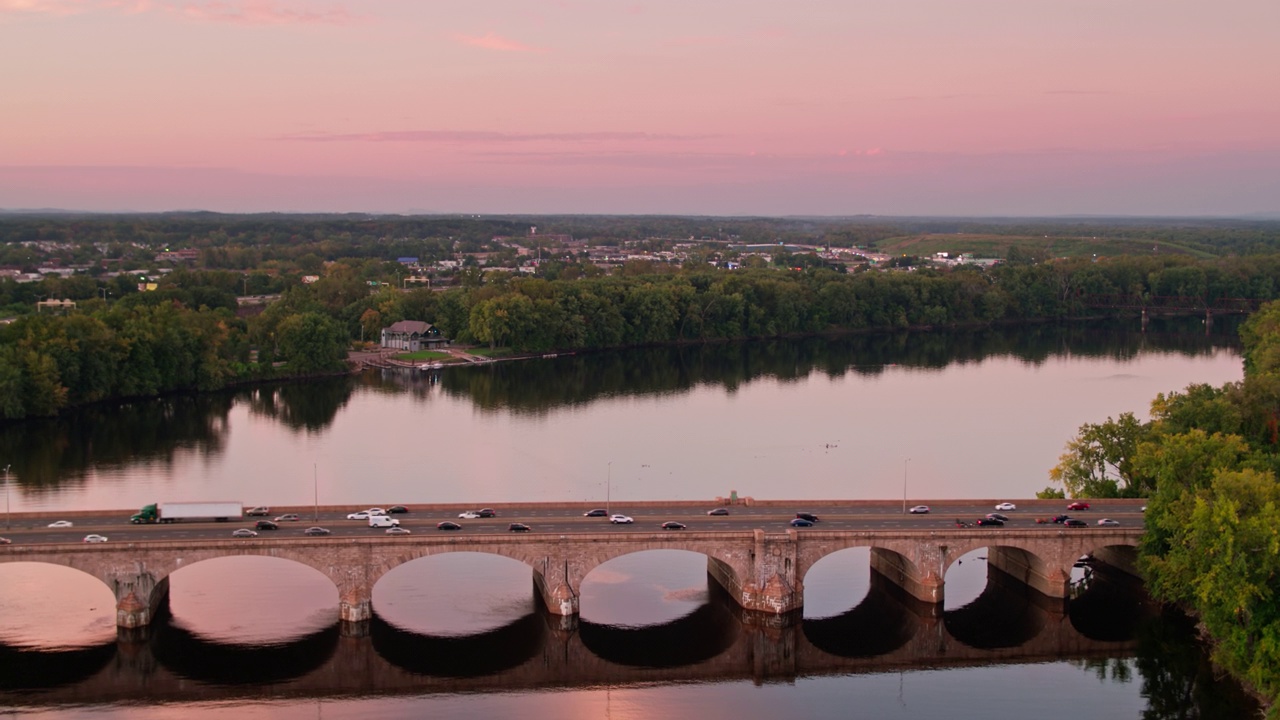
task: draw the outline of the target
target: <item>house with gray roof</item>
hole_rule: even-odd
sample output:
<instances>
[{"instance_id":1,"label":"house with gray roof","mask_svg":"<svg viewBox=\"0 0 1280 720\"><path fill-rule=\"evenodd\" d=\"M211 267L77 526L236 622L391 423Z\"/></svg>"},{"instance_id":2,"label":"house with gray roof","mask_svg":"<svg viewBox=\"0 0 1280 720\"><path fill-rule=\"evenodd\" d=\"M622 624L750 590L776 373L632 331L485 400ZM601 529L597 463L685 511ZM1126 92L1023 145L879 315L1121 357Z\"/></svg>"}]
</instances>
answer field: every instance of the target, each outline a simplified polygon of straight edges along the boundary
<instances>
[{"instance_id":1,"label":"house with gray roof","mask_svg":"<svg viewBox=\"0 0 1280 720\"><path fill-rule=\"evenodd\" d=\"M440 330L429 323L421 321L403 320L381 330L381 347L412 352L447 344L447 340L441 335Z\"/></svg>"}]
</instances>

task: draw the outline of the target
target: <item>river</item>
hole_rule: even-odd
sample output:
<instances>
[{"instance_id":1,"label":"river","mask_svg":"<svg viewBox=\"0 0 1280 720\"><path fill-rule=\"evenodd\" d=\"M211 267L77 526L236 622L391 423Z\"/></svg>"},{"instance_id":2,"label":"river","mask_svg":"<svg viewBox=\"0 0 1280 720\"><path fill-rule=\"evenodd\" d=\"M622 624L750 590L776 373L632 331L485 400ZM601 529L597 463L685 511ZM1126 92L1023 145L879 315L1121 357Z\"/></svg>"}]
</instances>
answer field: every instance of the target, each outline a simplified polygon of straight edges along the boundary
<instances>
[{"instance_id":1,"label":"river","mask_svg":"<svg viewBox=\"0 0 1280 720\"><path fill-rule=\"evenodd\" d=\"M788 630L763 630L743 621L707 579L702 556L661 550L619 558L592 572L582 586L582 626L567 634L554 629L533 598L529 568L504 558L461 553L415 561L388 574L374 589L376 620L369 637L338 636L335 589L319 573L271 558L227 558L182 569L172 580L169 612L144 642L116 643L111 592L72 570L0 564L0 706L30 717L316 717L470 715L637 718L672 713L759 718L779 716L895 718L974 717L1246 717L1254 708L1238 689L1215 678L1187 623L1142 600L1140 591L1096 581L1063 613L1027 602L1018 589L989 584L982 551L949 570L944 617L924 617L870 581L865 551L851 550L823 559L806 578L805 620ZM1242 377L1233 323L1193 321L1100 325L841 337L598 353L426 372L370 373L352 378L93 407L59 418L0 427L0 462L12 464L5 497L12 511L131 508L159 500L238 500L248 505L470 503L718 498L871 499L1024 498L1039 489L1077 426L1129 411L1144 417L1154 395L1197 383L1222 384Z\"/></svg>"}]
</instances>

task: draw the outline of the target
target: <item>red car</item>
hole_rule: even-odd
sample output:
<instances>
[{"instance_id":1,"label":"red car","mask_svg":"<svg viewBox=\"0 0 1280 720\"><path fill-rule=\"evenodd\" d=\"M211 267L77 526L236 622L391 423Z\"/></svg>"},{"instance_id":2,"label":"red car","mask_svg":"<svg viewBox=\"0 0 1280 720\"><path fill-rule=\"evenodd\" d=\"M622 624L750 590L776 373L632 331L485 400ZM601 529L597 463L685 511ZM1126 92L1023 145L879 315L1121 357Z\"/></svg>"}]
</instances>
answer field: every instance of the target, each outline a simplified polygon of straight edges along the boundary
<instances>
[{"instance_id":1,"label":"red car","mask_svg":"<svg viewBox=\"0 0 1280 720\"><path fill-rule=\"evenodd\" d=\"M1072 502L1067 506L1067 510L1072 511L1079 511L1088 510L1090 507L1089 503L1083 502Z\"/></svg>"}]
</instances>

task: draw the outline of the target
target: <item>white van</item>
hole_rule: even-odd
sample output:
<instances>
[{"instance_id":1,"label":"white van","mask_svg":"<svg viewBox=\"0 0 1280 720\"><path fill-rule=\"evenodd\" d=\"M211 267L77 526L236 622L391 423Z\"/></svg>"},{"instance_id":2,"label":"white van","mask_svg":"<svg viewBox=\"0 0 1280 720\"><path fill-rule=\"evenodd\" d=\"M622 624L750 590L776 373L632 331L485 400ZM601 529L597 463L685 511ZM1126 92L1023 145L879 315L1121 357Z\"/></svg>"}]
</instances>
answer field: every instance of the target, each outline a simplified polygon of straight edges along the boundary
<instances>
[{"instance_id":1,"label":"white van","mask_svg":"<svg viewBox=\"0 0 1280 720\"><path fill-rule=\"evenodd\" d=\"M398 527L400 523L398 519L395 519L385 515L373 515L368 518L368 525L372 528L381 528Z\"/></svg>"}]
</instances>

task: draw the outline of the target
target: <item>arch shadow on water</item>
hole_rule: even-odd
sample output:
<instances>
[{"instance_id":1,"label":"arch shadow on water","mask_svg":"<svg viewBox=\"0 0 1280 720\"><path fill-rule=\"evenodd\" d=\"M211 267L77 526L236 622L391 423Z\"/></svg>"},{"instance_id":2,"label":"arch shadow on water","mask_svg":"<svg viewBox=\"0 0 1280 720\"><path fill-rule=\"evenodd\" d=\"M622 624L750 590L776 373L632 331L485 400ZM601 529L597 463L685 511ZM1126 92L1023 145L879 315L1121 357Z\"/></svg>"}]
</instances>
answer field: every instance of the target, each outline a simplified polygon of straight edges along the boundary
<instances>
[{"instance_id":1,"label":"arch shadow on water","mask_svg":"<svg viewBox=\"0 0 1280 720\"><path fill-rule=\"evenodd\" d=\"M337 650L340 634L339 623L287 642L256 645L238 645L206 641L190 631L173 624L167 611L163 610L151 626L150 642L152 654L159 663L177 675L193 680L220 685L255 685L284 682L305 676L327 663Z\"/></svg>"},{"instance_id":2,"label":"arch shadow on water","mask_svg":"<svg viewBox=\"0 0 1280 720\"><path fill-rule=\"evenodd\" d=\"M914 601L880 573L872 571L870 587L864 599L855 607L837 616L802 620L802 630L808 642L818 649L835 656L849 658L870 658L888 654L906 645L919 631L922 625L918 600Z\"/></svg>"},{"instance_id":3,"label":"arch shadow on water","mask_svg":"<svg viewBox=\"0 0 1280 720\"><path fill-rule=\"evenodd\" d=\"M1076 631L1088 639L1106 642L1119 642L1135 640L1143 623L1152 613L1153 604L1140 580L1117 571L1092 570L1087 573L1083 591L1070 601L1067 610L1069 620Z\"/></svg>"},{"instance_id":4,"label":"arch shadow on water","mask_svg":"<svg viewBox=\"0 0 1280 720\"><path fill-rule=\"evenodd\" d=\"M719 585L708 577L708 600L690 613L667 623L636 627L598 624L583 620L579 625L579 636L587 649L601 659L628 667L657 668L674 668L696 664L714 658L729 649L737 640L742 631L737 605Z\"/></svg>"},{"instance_id":5,"label":"arch shadow on water","mask_svg":"<svg viewBox=\"0 0 1280 720\"><path fill-rule=\"evenodd\" d=\"M1055 601L996 568L987 566L988 580L983 592L972 602L962 607L944 612L943 622L948 633L956 640L975 649L990 650L1018 647L1034 639L1047 626L1048 614L1045 609L1054 604L1061 605L1061 601Z\"/></svg>"},{"instance_id":6,"label":"arch shadow on water","mask_svg":"<svg viewBox=\"0 0 1280 720\"><path fill-rule=\"evenodd\" d=\"M37 650L21 648L0 644L0 692L47 689L60 687L82 681L101 671L117 654L117 644L112 642L95 646L68 650Z\"/></svg>"},{"instance_id":7,"label":"arch shadow on water","mask_svg":"<svg viewBox=\"0 0 1280 720\"><path fill-rule=\"evenodd\" d=\"M545 613L531 612L504 626L481 633L453 636L430 635L403 630L382 619L375 612L370 624L370 637L375 651L388 662L411 673L439 677L479 677L496 674L520 666L540 653L544 645L548 622Z\"/></svg>"}]
</instances>

